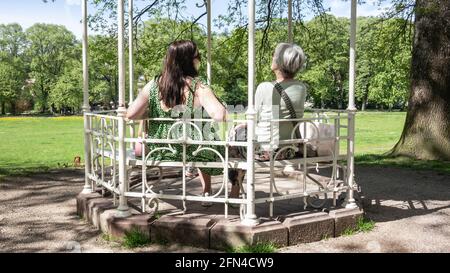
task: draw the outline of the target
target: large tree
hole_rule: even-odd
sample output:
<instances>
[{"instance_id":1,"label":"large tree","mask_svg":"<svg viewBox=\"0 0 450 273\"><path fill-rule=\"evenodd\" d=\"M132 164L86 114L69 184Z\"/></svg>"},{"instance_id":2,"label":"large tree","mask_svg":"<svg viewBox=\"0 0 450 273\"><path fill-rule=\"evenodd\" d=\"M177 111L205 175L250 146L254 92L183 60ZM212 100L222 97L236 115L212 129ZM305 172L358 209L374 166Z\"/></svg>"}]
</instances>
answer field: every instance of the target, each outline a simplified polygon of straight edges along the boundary
<instances>
[{"instance_id":1,"label":"large tree","mask_svg":"<svg viewBox=\"0 0 450 273\"><path fill-rule=\"evenodd\" d=\"M5 114L6 110L6 102L10 105L9 109L12 114L15 114L16 110L16 103L22 92L22 88L25 84L26 74L26 67L24 57L24 49L26 45L24 32L19 24L1 25L0 26L0 98L1 114Z\"/></svg>"},{"instance_id":2,"label":"large tree","mask_svg":"<svg viewBox=\"0 0 450 273\"><path fill-rule=\"evenodd\" d=\"M415 35L413 45L411 76L411 88L406 123L401 138L393 150L393 155L407 156L422 159L450 160L450 0L416 0L415 7Z\"/></svg>"},{"instance_id":3,"label":"large tree","mask_svg":"<svg viewBox=\"0 0 450 273\"><path fill-rule=\"evenodd\" d=\"M52 88L64 71L65 65L75 58L80 56L77 52L76 39L74 35L63 26L46 24L35 24L26 31L29 46L26 50L30 60L30 67L31 71L30 75L34 80L34 84L32 88L32 92L35 99L41 112L46 112L51 106L49 103L49 98Z\"/></svg>"},{"instance_id":4,"label":"large tree","mask_svg":"<svg viewBox=\"0 0 450 273\"><path fill-rule=\"evenodd\" d=\"M389 17L402 17L409 21L414 20L414 34L410 83L410 92L407 118L401 138L392 151L392 155L399 155L422 159L437 159L450 160L450 36L450 0L389 0L391 11L385 14ZM258 0L257 5L257 28L265 31L261 37L259 51L269 52L268 35L273 19L285 16L287 0ZM135 23L143 19L144 15L161 14L166 9L170 19L185 19L178 11L184 7L186 0L173 1L169 0L154 0L141 10L136 12ZM245 29L247 25L245 11L247 0L231 0L227 14L221 17L217 22L218 26L230 26L234 29ZM322 14L325 10L322 4L323 0L293 0L294 6L294 19L301 23L307 10ZM106 20L101 20L104 11L109 11L108 16L115 18L115 0L90 0L95 4L101 6L100 12L91 18L91 22L101 26ZM386 73L378 78L379 90L385 90L385 83L389 83L391 78L402 78L402 76ZM203 3L197 7L204 8L205 1L200 0L196 3ZM203 13L193 22L197 21L207 13ZM109 30L115 32L114 24ZM388 99L386 103L392 105L392 101ZM388 0L379 0L380 3ZM395 48L395 39L392 43ZM407 31L406 27L401 31Z\"/></svg>"},{"instance_id":5,"label":"large tree","mask_svg":"<svg viewBox=\"0 0 450 273\"><path fill-rule=\"evenodd\" d=\"M53 106L55 110L64 114L70 113L74 113L80 110L83 101L82 84L82 65L80 61L76 59L69 61L64 70L64 71L57 81L52 87L49 97L49 104Z\"/></svg>"}]
</instances>

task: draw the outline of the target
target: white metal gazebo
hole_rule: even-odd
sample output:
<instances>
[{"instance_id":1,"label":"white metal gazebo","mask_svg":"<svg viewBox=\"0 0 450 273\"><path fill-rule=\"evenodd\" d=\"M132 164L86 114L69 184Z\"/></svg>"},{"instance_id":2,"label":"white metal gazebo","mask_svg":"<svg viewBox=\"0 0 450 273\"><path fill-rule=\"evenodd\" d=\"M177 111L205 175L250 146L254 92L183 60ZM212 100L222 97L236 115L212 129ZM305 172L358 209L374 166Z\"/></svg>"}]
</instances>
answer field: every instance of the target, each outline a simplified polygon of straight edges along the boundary
<instances>
[{"instance_id":1,"label":"white metal gazebo","mask_svg":"<svg viewBox=\"0 0 450 273\"><path fill-rule=\"evenodd\" d=\"M176 139L145 139L145 136L135 136L134 125L125 119L126 109L126 72L125 49L125 7L124 0L118 0L118 53L119 75L119 106L117 111L101 112L92 112L89 104L87 0L82 0L83 30L83 72L85 152L85 185L82 194L93 193L95 186L113 194L114 200L118 199L117 217L126 217L131 215L131 210L128 204L129 199L140 199L142 213L150 208L157 209L159 200L177 200L182 202L186 212L186 202L212 202L224 204L224 216L228 217L228 204L239 204L242 224L252 226L259 222L255 210L256 204L268 203L270 207L270 216L273 217L273 207L279 201L298 198L304 198L306 205L307 199L329 194L333 195L334 206L339 193L346 193L345 208L352 209L357 207L354 196L356 188L354 177L355 95L355 62L356 20L357 0L351 0L350 57L349 104L346 111L316 110L316 117L299 119L274 120L273 122L298 122L295 130L307 123L323 119L326 112L326 121L334 125L335 131L332 138L319 137L314 139L296 139L281 141L280 144L293 145L300 143L324 141L333 141L334 149L330 155L308 158L305 151L304 157L292 160L275 160L277 154L271 154L271 162L257 162L253 161L255 149L255 130L257 115L254 103L255 77L255 0L248 0L248 108L245 120L228 121L232 123L246 122L249 129L247 142L242 142L225 140L221 141L190 140L186 135ZM187 162L185 148L182 162L153 161L144 152L142 157L134 157L130 148L139 141L167 145L166 151L173 151L172 145L198 145L200 151L203 145L223 146L226 154L218 156L222 159L217 162ZM186 167L220 168L224 169L224 177L220 189L211 196L202 196L190 194L187 188ZM173 167L182 168L183 174L180 178L180 191L175 194L163 191L155 192L146 177L147 172L165 167ZM288 165L301 171L303 182L296 191L282 192L278 190L274 173L275 168L283 168ZM243 197L238 199L228 198L228 168L241 168L247 170L247 177ZM133 100L135 91L133 47L133 0L128 0L129 26L129 89L130 104ZM309 170L316 168L322 163L332 169L328 184L312 190L306 186L308 180L312 178L308 174ZM270 177L270 189L264 197L255 198L255 172L261 169L268 169ZM209 83L212 79L211 0L207 0L207 32L208 36L207 75ZM247 160L229 158L228 149L233 146L247 147ZM136 185L130 186L129 171L132 167L142 169L142 181ZM182 127L185 132L187 127L195 127L195 120L183 119L166 119L166 121ZM292 0L288 0L288 41L293 42L292 7ZM347 148L345 153L341 154L340 145L345 140ZM148 122L164 119L148 119ZM340 179L340 170L343 174ZM126 136L129 128L130 134Z\"/></svg>"}]
</instances>

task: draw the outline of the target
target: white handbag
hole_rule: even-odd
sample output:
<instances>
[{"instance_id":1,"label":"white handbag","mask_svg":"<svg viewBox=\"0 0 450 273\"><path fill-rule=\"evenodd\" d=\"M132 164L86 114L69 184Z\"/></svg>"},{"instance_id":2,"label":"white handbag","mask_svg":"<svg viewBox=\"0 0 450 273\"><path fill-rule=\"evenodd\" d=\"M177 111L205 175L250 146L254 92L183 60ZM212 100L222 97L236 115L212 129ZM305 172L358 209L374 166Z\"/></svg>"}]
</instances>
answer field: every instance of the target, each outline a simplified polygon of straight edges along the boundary
<instances>
[{"instance_id":1,"label":"white handbag","mask_svg":"<svg viewBox=\"0 0 450 273\"><path fill-rule=\"evenodd\" d=\"M309 144L313 150L317 152L317 156L321 157L325 156L329 156L334 154L335 150L336 141L329 138L335 139L336 135L335 126L331 124L317 121L312 121L310 122L304 122L300 123L299 128L300 133L303 138L310 140ZM330 140L319 140L321 139L328 139Z\"/></svg>"},{"instance_id":2,"label":"white handbag","mask_svg":"<svg viewBox=\"0 0 450 273\"><path fill-rule=\"evenodd\" d=\"M336 136L335 130L335 126L331 124L323 122L326 118L326 114L322 113L323 114L317 114L317 121L301 122L299 126L299 131L293 132L293 137L305 139L309 139L310 140L306 145L307 152L308 156L313 153L314 153L319 157L334 155L335 150ZM279 83L275 82L274 86L284 101L286 106L290 113L291 119L297 119L296 113L293 107L290 99L283 88ZM328 140L319 140L321 139L330 139ZM293 125L296 126L294 121Z\"/></svg>"}]
</instances>

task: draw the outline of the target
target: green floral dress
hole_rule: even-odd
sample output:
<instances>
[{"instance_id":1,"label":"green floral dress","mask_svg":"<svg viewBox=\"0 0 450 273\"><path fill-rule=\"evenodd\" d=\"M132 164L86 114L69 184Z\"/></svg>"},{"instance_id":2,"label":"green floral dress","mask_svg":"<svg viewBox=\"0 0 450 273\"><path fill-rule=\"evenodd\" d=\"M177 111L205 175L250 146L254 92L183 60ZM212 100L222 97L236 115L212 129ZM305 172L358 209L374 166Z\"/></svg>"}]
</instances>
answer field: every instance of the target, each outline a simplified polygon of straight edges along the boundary
<instances>
[{"instance_id":1,"label":"green floral dress","mask_svg":"<svg viewBox=\"0 0 450 273\"><path fill-rule=\"evenodd\" d=\"M157 84L153 84L150 90L149 103L149 118L170 118L174 119L185 118L202 118L203 108L194 109L194 93L198 82L205 84L202 80L194 79L191 84L189 94L184 107L177 107L168 111L164 111L161 107L158 88ZM177 123L173 121L150 121L148 131L148 137L151 139L165 140L169 139L174 140L178 140L183 139L183 123ZM168 161L183 162L183 145L179 144L170 145L164 144L150 143L147 145L150 152L159 148L171 148L175 150L175 153L167 149L162 149L153 153L150 157L151 160L162 161ZM189 123L186 126L186 134L188 139L195 140L219 140L216 133L217 129L214 129L211 123L203 122L193 122L197 127ZM194 152L200 147L197 145L187 145L186 150L186 158L187 162L208 162L221 161L216 153L208 150L202 150L194 156ZM218 175L223 173L223 169L218 169L202 168L202 172L212 175ZM216 150L223 156L224 154L224 146L211 146L203 145L202 148L210 148ZM208 129L208 136L203 135L204 128Z\"/></svg>"}]
</instances>

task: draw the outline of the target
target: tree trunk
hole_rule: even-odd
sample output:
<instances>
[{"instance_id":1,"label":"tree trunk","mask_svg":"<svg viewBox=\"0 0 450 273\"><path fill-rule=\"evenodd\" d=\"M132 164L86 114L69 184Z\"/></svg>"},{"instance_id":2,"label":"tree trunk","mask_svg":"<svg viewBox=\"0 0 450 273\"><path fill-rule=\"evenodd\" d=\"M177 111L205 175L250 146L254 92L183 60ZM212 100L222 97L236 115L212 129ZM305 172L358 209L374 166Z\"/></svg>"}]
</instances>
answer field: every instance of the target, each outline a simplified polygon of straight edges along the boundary
<instances>
[{"instance_id":1,"label":"tree trunk","mask_svg":"<svg viewBox=\"0 0 450 273\"><path fill-rule=\"evenodd\" d=\"M2 100L1 105L2 110L1 111L1 115L6 115L5 102L3 101Z\"/></svg>"},{"instance_id":2,"label":"tree trunk","mask_svg":"<svg viewBox=\"0 0 450 273\"><path fill-rule=\"evenodd\" d=\"M17 114L16 110L17 106L16 108L16 102L14 101L10 101L11 113L12 115L16 115Z\"/></svg>"},{"instance_id":3,"label":"tree trunk","mask_svg":"<svg viewBox=\"0 0 450 273\"><path fill-rule=\"evenodd\" d=\"M367 98L365 96L363 99L361 110L362 111L364 112L366 109L368 102Z\"/></svg>"},{"instance_id":4,"label":"tree trunk","mask_svg":"<svg viewBox=\"0 0 450 273\"><path fill-rule=\"evenodd\" d=\"M43 114L47 112L47 108L48 96L42 83L41 84L42 103L41 112Z\"/></svg>"},{"instance_id":5,"label":"tree trunk","mask_svg":"<svg viewBox=\"0 0 450 273\"><path fill-rule=\"evenodd\" d=\"M415 34L413 48L411 74L411 88L409 102L409 106L404 129L401 138L392 151L392 155L401 156L406 156L419 159L436 160L450 160L450 0L416 0Z\"/></svg>"},{"instance_id":6,"label":"tree trunk","mask_svg":"<svg viewBox=\"0 0 450 273\"><path fill-rule=\"evenodd\" d=\"M365 87L363 98L362 105L362 109L360 110L364 111L366 110L368 102L369 92L370 85L370 81L368 78L367 83ZM369 74L368 76L370 79L371 75L371 74Z\"/></svg>"}]
</instances>

